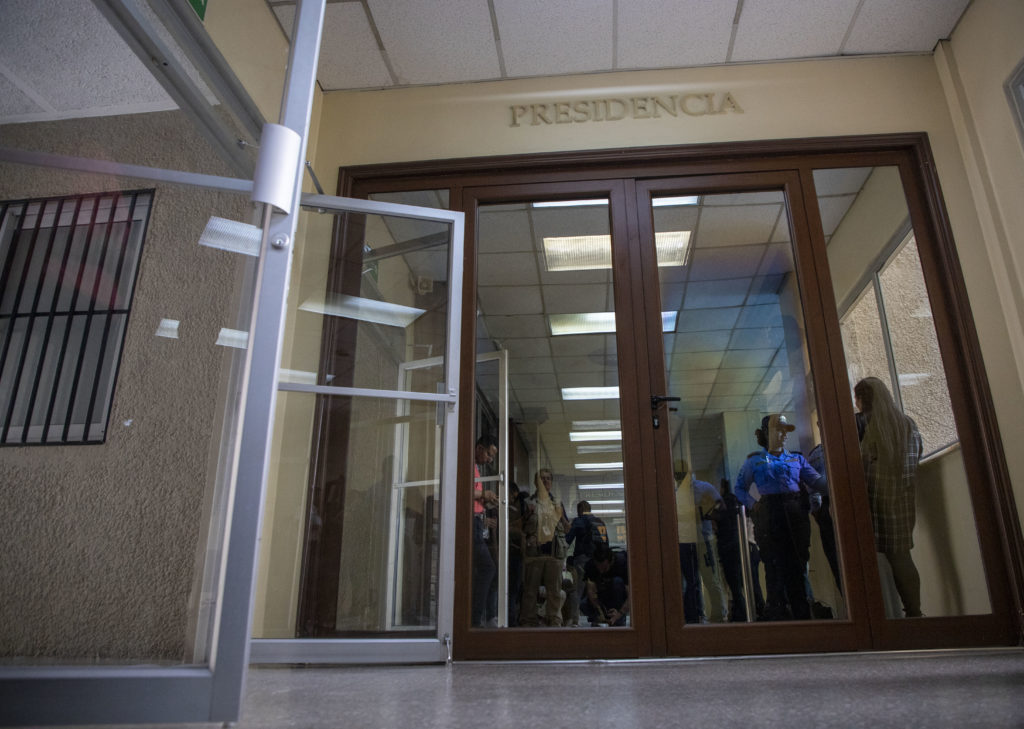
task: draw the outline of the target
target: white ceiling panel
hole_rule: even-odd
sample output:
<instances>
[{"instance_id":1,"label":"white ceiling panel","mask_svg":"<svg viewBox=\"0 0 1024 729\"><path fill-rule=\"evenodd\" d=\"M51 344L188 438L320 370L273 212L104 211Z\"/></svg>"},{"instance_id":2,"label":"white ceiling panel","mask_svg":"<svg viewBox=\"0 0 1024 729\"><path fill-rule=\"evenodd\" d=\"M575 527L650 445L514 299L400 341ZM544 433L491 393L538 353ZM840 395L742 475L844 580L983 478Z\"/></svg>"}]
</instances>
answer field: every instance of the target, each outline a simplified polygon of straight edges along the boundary
<instances>
[{"instance_id":1,"label":"white ceiling panel","mask_svg":"<svg viewBox=\"0 0 1024 729\"><path fill-rule=\"evenodd\" d=\"M530 210L538 240L538 249L543 249L539 244L542 237L560 236L607 235L611 232L608 205L594 205L592 206L536 208Z\"/></svg>"},{"instance_id":2,"label":"white ceiling panel","mask_svg":"<svg viewBox=\"0 0 1024 729\"><path fill-rule=\"evenodd\" d=\"M767 367L771 362L776 353L776 349L746 349L726 352L722 362L722 368L742 368Z\"/></svg>"},{"instance_id":3,"label":"white ceiling panel","mask_svg":"<svg viewBox=\"0 0 1024 729\"><path fill-rule=\"evenodd\" d=\"M725 247L697 248L694 252L690 267L691 271L690 276L691 281L710 280L753 276L757 271L761 258L762 250L756 246L731 246Z\"/></svg>"},{"instance_id":4,"label":"white ceiling panel","mask_svg":"<svg viewBox=\"0 0 1024 729\"><path fill-rule=\"evenodd\" d=\"M760 383L764 377L765 372L764 368L742 368L724 369L718 370L717 383L732 383L741 382Z\"/></svg>"},{"instance_id":5,"label":"white ceiling panel","mask_svg":"<svg viewBox=\"0 0 1024 729\"><path fill-rule=\"evenodd\" d=\"M508 350L511 358L542 358L550 356L551 352L548 338L534 337L513 338L509 337L501 340L503 347ZM506 317L506 319L533 319L533 317Z\"/></svg>"},{"instance_id":6,"label":"white ceiling panel","mask_svg":"<svg viewBox=\"0 0 1024 729\"><path fill-rule=\"evenodd\" d=\"M736 350L774 348L782 344L783 338L783 330L780 326L771 328L737 329L733 330L731 339L729 343L729 349Z\"/></svg>"},{"instance_id":7,"label":"white ceiling panel","mask_svg":"<svg viewBox=\"0 0 1024 729\"><path fill-rule=\"evenodd\" d=\"M761 305L757 306L750 306L744 307L737 323L736 327L746 328L780 326L782 325L781 311L778 305Z\"/></svg>"},{"instance_id":8,"label":"white ceiling panel","mask_svg":"<svg viewBox=\"0 0 1024 729\"><path fill-rule=\"evenodd\" d=\"M144 110L142 106L158 104L166 108L176 108L169 96L89 0L4 0L0 8L0 69L23 93L27 93L42 106L53 110L56 119L74 110L90 115L100 107L124 110Z\"/></svg>"},{"instance_id":9,"label":"white ceiling panel","mask_svg":"<svg viewBox=\"0 0 1024 729\"><path fill-rule=\"evenodd\" d=\"M494 0L494 8L498 23L507 76L512 77L567 74L599 69L612 69L613 13L613 0L561 0L555 3L548 0Z\"/></svg>"},{"instance_id":10,"label":"white ceiling panel","mask_svg":"<svg viewBox=\"0 0 1024 729\"><path fill-rule=\"evenodd\" d=\"M773 274L771 275L758 276L753 279L748 297L746 302L748 306L771 304L777 304L779 296L778 295L781 289L785 279L785 274Z\"/></svg>"},{"instance_id":11,"label":"white ceiling panel","mask_svg":"<svg viewBox=\"0 0 1024 729\"><path fill-rule=\"evenodd\" d=\"M780 204L784 202L784 195L782 191L765 191L761 192L752 192L717 194L707 195L703 198L702 204L707 207L718 206L742 206L765 204Z\"/></svg>"},{"instance_id":12,"label":"white ceiling panel","mask_svg":"<svg viewBox=\"0 0 1024 729\"><path fill-rule=\"evenodd\" d=\"M690 352L719 351L726 349L730 340L731 332L727 330L691 332L675 336L674 353L679 354Z\"/></svg>"},{"instance_id":13,"label":"white ceiling panel","mask_svg":"<svg viewBox=\"0 0 1024 729\"><path fill-rule=\"evenodd\" d=\"M497 253L517 251L530 251L534 250L530 227L530 221L526 211L502 211L488 210L484 208L479 213L478 253Z\"/></svg>"},{"instance_id":14,"label":"white ceiling panel","mask_svg":"<svg viewBox=\"0 0 1024 729\"><path fill-rule=\"evenodd\" d=\"M713 369L719 367L722 361L723 352L713 352L689 353L672 356L670 369L674 371L697 370L704 370Z\"/></svg>"},{"instance_id":15,"label":"white ceiling panel","mask_svg":"<svg viewBox=\"0 0 1024 729\"><path fill-rule=\"evenodd\" d=\"M611 311L613 306L611 286L599 284L587 285L564 284L544 287L544 302L546 312L551 314L560 313L587 313Z\"/></svg>"},{"instance_id":16,"label":"white ceiling panel","mask_svg":"<svg viewBox=\"0 0 1024 729\"><path fill-rule=\"evenodd\" d=\"M478 257L478 284L482 286L489 285L539 285L536 255L531 252L521 252L519 253L481 253Z\"/></svg>"},{"instance_id":17,"label":"white ceiling panel","mask_svg":"<svg viewBox=\"0 0 1024 729\"><path fill-rule=\"evenodd\" d=\"M553 362L554 368L559 374L566 373L571 373L603 371L610 368L602 355L595 358L585 356L569 357L554 357Z\"/></svg>"},{"instance_id":18,"label":"white ceiling panel","mask_svg":"<svg viewBox=\"0 0 1024 729\"><path fill-rule=\"evenodd\" d=\"M537 404L545 404L561 401L561 396L560 391L556 388L518 388L516 391L517 398L522 405Z\"/></svg>"},{"instance_id":19,"label":"white ceiling panel","mask_svg":"<svg viewBox=\"0 0 1024 729\"><path fill-rule=\"evenodd\" d=\"M518 391L529 388L557 388L557 379L553 373L511 373L509 379L511 387Z\"/></svg>"},{"instance_id":20,"label":"white ceiling panel","mask_svg":"<svg viewBox=\"0 0 1024 729\"><path fill-rule=\"evenodd\" d=\"M730 2L708 2L704 0L632 0L619 6L616 50L618 68L675 67L724 63L727 58L735 4Z\"/></svg>"},{"instance_id":21,"label":"white ceiling panel","mask_svg":"<svg viewBox=\"0 0 1024 729\"><path fill-rule=\"evenodd\" d=\"M394 81L386 65L373 33L372 28L361 3L328 3L325 10L324 29L318 66L318 79L325 90L344 88L352 89L381 87L393 85ZM294 20L294 6L287 5L273 7L286 35L290 38Z\"/></svg>"},{"instance_id":22,"label":"white ceiling panel","mask_svg":"<svg viewBox=\"0 0 1024 729\"><path fill-rule=\"evenodd\" d=\"M740 306L716 309L707 308L696 311L685 310L680 312L677 318L677 332L689 332L722 329L729 329L735 325L740 312Z\"/></svg>"},{"instance_id":23,"label":"white ceiling panel","mask_svg":"<svg viewBox=\"0 0 1024 729\"><path fill-rule=\"evenodd\" d=\"M703 209L697 231L696 245L701 247L739 245L762 243L769 241L777 219L781 206L771 205L712 207Z\"/></svg>"},{"instance_id":24,"label":"white ceiling panel","mask_svg":"<svg viewBox=\"0 0 1024 729\"><path fill-rule=\"evenodd\" d=\"M688 309L721 308L742 305L746 299L751 279L730 279L713 281L695 282L688 285L684 307Z\"/></svg>"},{"instance_id":25,"label":"white ceiling panel","mask_svg":"<svg viewBox=\"0 0 1024 729\"><path fill-rule=\"evenodd\" d=\"M860 0L758 0L745 3L739 21L731 61L746 61L824 56L838 54Z\"/></svg>"},{"instance_id":26,"label":"white ceiling panel","mask_svg":"<svg viewBox=\"0 0 1024 729\"><path fill-rule=\"evenodd\" d=\"M487 316L487 325L490 336L503 341L508 338L538 338L550 336L550 332L544 316L534 315L536 316ZM539 356L539 353L515 352L516 356ZM510 350L512 349L511 343L507 343Z\"/></svg>"},{"instance_id":27,"label":"white ceiling panel","mask_svg":"<svg viewBox=\"0 0 1024 729\"><path fill-rule=\"evenodd\" d=\"M481 309L486 316L505 315L539 314L543 311L539 286L523 286L519 287L497 286L479 287L478 296Z\"/></svg>"},{"instance_id":28,"label":"white ceiling panel","mask_svg":"<svg viewBox=\"0 0 1024 729\"><path fill-rule=\"evenodd\" d=\"M670 382L679 386L686 384L698 384L711 385L716 381L716 377L719 370L715 369L693 369L682 371L674 371L670 369L668 373Z\"/></svg>"},{"instance_id":29,"label":"white ceiling panel","mask_svg":"<svg viewBox=\"0 0 1024 729\"><path fill-rule=\"evenodd\" d=\"M772 244L766 248L758 273L762 276L776 275L783 275L793 270L794 266L792 250L790 244Z\"/></svg>"},{"instance_id":30,"label":"white ceiling panel","mask_svg":"<svg viewBox=\"0 0 1024 729\"><path fill-rule=\"evenodd\" d=\"M509 363L509 371L526 374L539 373L554 373L553 361L547 357L529 357L527 358L510 358Z\"/></svg>"},{"instance_id":31,"label":"white ceiling panel","mask_svg":"<svg viewBox=\"0 0 1024 729\"><path fill-rule=\"evenodd\" d=\"M572 336L563 336L552 338L550 348L555 357L583 356L603 356L607 353L611 354L615 352L615 340L613 335L574 335Z\"/></svg>"},{"instance_id":32,"label":"white ceiling panel","mask_svg":"<svg viewBox=\"0 0 1024 729\"><path fill-rule=\"evenodd\" d=\"M603 370L599 372L558 373L558 380L561 387L599 387L614 386L618 384L618 377L616 371L608 370Z\"/></svg>"},{"instance_id":33,"label":"white ceiling panel","mask_svg":"<svg viewBox=\"0 0 1024 729\"><path fill-rule=\"evenodd\" d=\"M672 394L693 401L699 398L705 398L710 395L714 386L712 383L704 383L691 381L674 385L672 389Z\"/></svg>"},{"instance_id":34,"label":"white ceiling panel","mask_svg":"<svg viewBox=\"0 0 1024 729\"><path fill-rule=\"evenodd\" d=\"M368 6L388 55L399 84L436 84L501 78L501 72L487 0L432 0L428 3L398 2L391 0L368 0ZM457 36L452 32L458 28Z\"/></svg>"},{"instance_id":35,"label":"white ceiling panel","mask_svg":"<svg viewBox=\"0 0 1024 729\"><path fill-rule=\"evenodd\" d=\"M751 398L747 396L734 396L732 397L712 397L708 399L706 409L713 412L718 411L726 412L745 411L749 408Z\"/></svg>"},{"instance_id":36,"label":"white ceiling panel","mask_svg":"<svg viewBox=\"0 0 1024 729\"><path fill-rule=\"evenodd\" d=\"M715 383L710 396L715 398L720 397L744 396L749 397L754 395L757 389L758 383L754 382L739 382L723 383Z\"/></svg>"},{"instance_id":37,"label":"white ceiling panel","mask_svg":"<svg viewBox=\"0 0 1024 729\"><path fill-rule=\"evenodd\" d=\"M938 39L946 37L968 5L969 0L879 0L864 0L844 47L844 52L856 54L914 52L931 52Z\"/></svg>"}]
</instances>

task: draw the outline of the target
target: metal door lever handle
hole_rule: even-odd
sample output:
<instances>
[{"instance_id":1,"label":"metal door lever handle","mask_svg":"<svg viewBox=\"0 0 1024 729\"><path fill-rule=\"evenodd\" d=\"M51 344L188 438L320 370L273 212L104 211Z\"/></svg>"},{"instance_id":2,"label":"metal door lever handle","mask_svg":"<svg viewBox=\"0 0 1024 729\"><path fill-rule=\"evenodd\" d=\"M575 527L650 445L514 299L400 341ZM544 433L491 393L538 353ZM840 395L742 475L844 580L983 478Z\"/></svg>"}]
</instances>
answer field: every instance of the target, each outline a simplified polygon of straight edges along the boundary
<instances>
[{"instance_id":1,"label":"metal door lever handle","mask_svg":"<svg viewBox=\"0 0 1024 729\"><path fill-rule=\"evenodd\" d=\"M651 395L651 406L652 410L656 410L661 403L669 401L673 402L680 401L680 397L673 396L657 395Z\"/></svg>"}]
</instances>

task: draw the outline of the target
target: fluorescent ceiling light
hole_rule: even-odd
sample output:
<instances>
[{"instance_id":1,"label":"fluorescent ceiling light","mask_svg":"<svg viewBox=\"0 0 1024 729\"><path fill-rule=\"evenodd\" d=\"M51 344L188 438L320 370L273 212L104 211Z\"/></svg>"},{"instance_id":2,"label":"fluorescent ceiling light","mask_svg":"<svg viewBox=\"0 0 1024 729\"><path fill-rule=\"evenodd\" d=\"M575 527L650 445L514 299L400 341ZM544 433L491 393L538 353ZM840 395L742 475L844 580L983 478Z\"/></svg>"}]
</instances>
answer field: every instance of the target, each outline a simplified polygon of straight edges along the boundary
<instances>
[{"instance_id":1,"label":"fluorescent ceiling light","mask_svg":"<svg viewBox=\"0 0 1024 729\"><path fill-rule=\"evenodd\" d=\"M590 471L607 471L622 470L623 466L623 462L604 462L602 463L580 463L574 464L575 470Z\"/></svg>"},{"instance_id":2,"label":"fluorescent ceiling light","mask_svg":"<svg viewBox=\"0 0 1024 729\"><path fill-rule=\"evenodd\" d=\"M570 441L575 442L602 441L607 441L611 440L620 441L622 438L621 430L609 430L605 431L595 431L573 432L569 432Z\"/></svg>"},{"instance_id":3,"label":"fluorescent ceiling light","mask_svg":"<svg viewBox=\"0 0 1024 729\"><path fill-rule=\"evenodd\" d=\"M571 387L561 388L561 391L563 400L586 400L619 399L619 390L618 386L612 386L610 387Z\"/></svg>"},{"instance_id":4,"label":"fluorescent ceiling light","mask_svg":"<svg viewBox=\"0 0 1024 729\"><path fill-rule=\"evenodd\" d=\"M580 490L587 490L624 489L624 483L608 483L606 484L590 484L580 485L576 488Z\"/></svg>"},{"instance_id":5,"label":"fluorescent ceiling light","mask_svg":"<svg viewBox=\"0 0 1024 729\"><path fill-rule=\"evenodd\" d=\"M620 515L624 514L624 509L593 509L591 513L597 515L595 514L612 515Z\"/></svg>"},{"instance_id":6,"label":"fluorescent ceiling light","mask_svg":"<svg viewBox=\"0 0 1024 729\"><path fill-rule=\"evenodd\" d=\"M577 447L577 454L606 453L610 453L621 452L621 445L613 444L603 444L601 445L583 445Z\"/></svg>"},{"instance_id":7,"label":"fluorescent ceiling light","mask_svg":"<svg viewBox=\"0 0 1024 729\"><path fill-rule=\"evenodd\" d=\"M544 201L531 203L531 207L538 208L571 207L608 205L608 199L583 199L580 200Z\"/></svg>"},{"instance_id":8,"label":"fluorescent ceiling light","mask_svg":"<svg viewBox=\"0 0 1024 729\"><path fill-rule=\"evenodd\" d=\"M179 338L179 321L163 318L160 322L154 336L177 339Z\"/></svg>"},{"instance_id":9,"label":"fluorescent ceiling light","mask_svg":"<svg viewBox=\"0 0 1024 729\"><path fill-rule=\"evenodd\" d=\"M666 197L657 197L652 199L652 207L673 206L682 206L697 205L699 202L699 196L670 196Z\"/></svg>"},{"instance_id":10,"label":"fluorescent ceiling light","mask_svg":"<svg viewBox=\"0 0 1024 729\"><path fill-rule=\"evenodd\" d=\"M609 430L621 430L621 425L620 420L586 420L582 421L572 421L571 428L572 431Z\"/></svg>"},{"instance_id":11,"label":"fluorescent ceiling light","mask_svg":"<svg viewBox=\"0 0 1024 729\"><path fill-rule=\"evenodd\" d=\"M624 500L587 500L592 505L613 505L624 504Z\"/></svg>"},{"instance_id":12,"label":"fluorescent ceiling light","mask_svg":"<svg viewBox=\"0 0 1024 729\"><path fill-rule=\"evenodd\" d=\"M580 235L560 237L543 237L546 270L551 272L612 269L611 235ZM689 248L691 231L661 231L655 233L655 243L657 254L658 266L681 266L686 264Z\"/></svg>"},{"instance_id":13,"label":"fluorescent ceiling light","mask_svg":"<svg viewBox=\"0 0 1024 729\"><path fill-rule=\"evenodd\" d=\"M423 314L425 310L372 299L341 294L333 294L325 301L310 299L298 307L301 310L319 314L348 318L366 322L405 328Z\"/></svg>"},{"instance_id":14,"label":"fluorescent ceiling light","mask_svg":"<svg viewBox=\"0 0 1024 729\"><path fill-rule=\"evenodd\" d=\"M616 332L615 317L615 312L592 312L588 313L549 314L549 325L553 336L558 336L582 334L611 333ZM676 321L678 312L674 311L662 312L663 332L674 332L676 325Z\"/></svg>"},{"instance_id":15,"label":"fluorescent ceiling light","mask_svg":"<svg viewBox=\"0 0 1024 729\"><path fill-rule=\"evenodd\" d=\"M222 328L219 333L215 344L221 346L239 349L246 349L248 345L248 332L226 328Z\"/></svg>"},{"instance_id":16,"label":"fluorescent ceiling light","mask_svg":"<svg viewBox=\"0 0 1024 729\"><path fill-rule=\"evenodd\" d=\"M200 245L253 256L258 256L262 237L262 229L252 225L218 217L211 216L198 241Z\"/></svg>"}]
</instances>

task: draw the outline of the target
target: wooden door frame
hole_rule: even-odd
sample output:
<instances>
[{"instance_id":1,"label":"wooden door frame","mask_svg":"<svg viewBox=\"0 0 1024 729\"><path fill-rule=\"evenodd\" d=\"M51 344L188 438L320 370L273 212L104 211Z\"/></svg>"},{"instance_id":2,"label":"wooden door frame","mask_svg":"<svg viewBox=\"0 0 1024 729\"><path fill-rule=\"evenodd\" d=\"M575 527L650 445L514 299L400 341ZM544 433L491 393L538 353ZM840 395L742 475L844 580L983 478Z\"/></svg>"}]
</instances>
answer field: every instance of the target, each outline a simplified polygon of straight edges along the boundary
<instances>
[{"instance_id":1,"label":"wooden door frame","mask_svg":"<svg viewBox=\"0 0 1024 729\"><path fill-rule=\"evenodd\" d=\"M897 622L869 619L871 634L866 639L862 620L854 648L919 648L1017 644L1024 636L1024 543L973 318L927 135L923 133L896 134L605 150L428 161L341 168L338 186L340 196L367 197L369 193L446 188L455 209L462 205L464 188L622 178L691 177L703 175L789 171L797 177L793 195L802 195L800 220L790 222L804 234L794 239L802 277L814 279L816 294L804 291L804 306L815 310L814 337L808 342L819 399L823 390L835 392L847 379L843 349L813 182L813 170L828 167L899 166L935 318L935 323L961 439L976 523L992 522L996 529L978 531L992 604L992 614ZM521 646L527 633L538 632L549 651L543 657L592 657L592 652L555 637L564 631L468 631L468 580L456 581L456 627L455 658L542 657ZM841 457L837 467L852 475L860 470L850 404L840 397L836 406L822 410L822 430L839 436L831 446ZM745 645L745 652L790 652L804 650L846 650L846 638L837 643L819 633L817 641L763 639ZM862 560L860 574L846 570L851 589L861 588L876 603L877 568ZM466 312L472 312L477 280L472 236L467 235L465 270ZM687 633L687 639L721 653L721 627L707 626ZM869 517L853 503L845 504L858 535L870 530ZM460 461L471 462L472 432L460 425ZM631 654L630 641L606 644L602 657L626 657ZM649 656L669 651L664 638L653 634ZM473 374L463 367L460 393L472 395ZM468 525L460 519L457 545L469 544ZM658 520L657 503L641 505L644 514ZM730 630L750 630L752 638L763 626L730 626ZM469 503L467 486L459 484L460 498ZM800 626L800 631L820 632L811 624ZM652 355L648 352L638 355L638 366ZM473 230L472 211L467 211L467 227ZM636 223L635 201L627 205Z\"/></svg>"}]
</instances>

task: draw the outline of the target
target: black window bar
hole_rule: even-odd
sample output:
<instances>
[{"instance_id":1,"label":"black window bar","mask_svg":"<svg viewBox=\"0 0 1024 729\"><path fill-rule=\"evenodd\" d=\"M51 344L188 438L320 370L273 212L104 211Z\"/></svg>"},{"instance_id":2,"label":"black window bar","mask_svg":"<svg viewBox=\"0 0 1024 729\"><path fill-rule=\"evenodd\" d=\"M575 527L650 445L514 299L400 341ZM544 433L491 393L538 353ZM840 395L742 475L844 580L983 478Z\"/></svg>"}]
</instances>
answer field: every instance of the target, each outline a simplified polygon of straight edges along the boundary
<instances>
[{"instance_id":1,"label":"black window bar","mask_svg":"<svg viewBox=\"0 0 1024 729\"><path fill-rule=\"evenodd\" d=\"M154 191L150 190L16 201L0 203L0 446L64 443L100 443L105 440L113 393Z\"/></svg>"}]
</instances>

